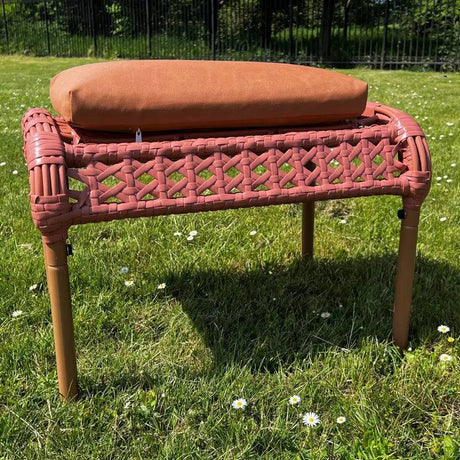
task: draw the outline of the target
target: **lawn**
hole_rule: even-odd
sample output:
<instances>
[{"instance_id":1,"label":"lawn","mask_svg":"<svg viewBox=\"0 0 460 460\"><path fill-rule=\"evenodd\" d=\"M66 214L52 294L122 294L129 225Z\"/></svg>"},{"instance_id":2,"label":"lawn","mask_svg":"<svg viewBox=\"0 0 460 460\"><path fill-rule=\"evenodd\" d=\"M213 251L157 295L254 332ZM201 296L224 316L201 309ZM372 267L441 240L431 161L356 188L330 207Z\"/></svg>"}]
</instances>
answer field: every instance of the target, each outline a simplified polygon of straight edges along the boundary
<instances>
[{"instance_id":1,"label":"lawn","mask_svg":"<svg viewBox=\"0 0 460 460\"><path fill-rule=\"evenodd\" d=\"M402 206L399 197L376 197L317 204L315 261L300 260L300 207L295 205L121 221L76 227L69 233L75 254L69 259L82 400L69 405L59 401L50 314L39 232L32 225L28 200L28 175L21 152L20 116L31 106L49 107L48 83L51 76L63 69L90 61L83 59L0 57L0 287L0 459L259 459L460 459L460 241L459 234L460 212L460 75L423 72L349 70L345 72L370 82L370 99L398 107L416 117L428 135L434 164L433 187L422 210L415 281L410 349L402 356L390 342L393 296L399 224L395 211ZM313 428L302 425L301 416L310 410L320 415L321 423ZM244 410L233 410L232 401L242 396L248 403ZM288 400L291 395L300 395L301 403L292 407ZM436 331L442 323L452 329L447 335ZM438 361L443 352L453 356L450 362ZM190 242L186 238L193 229L198 233ZM344 424L335 422L338 416L347 417Z\"/></svg>"}]
</instances>

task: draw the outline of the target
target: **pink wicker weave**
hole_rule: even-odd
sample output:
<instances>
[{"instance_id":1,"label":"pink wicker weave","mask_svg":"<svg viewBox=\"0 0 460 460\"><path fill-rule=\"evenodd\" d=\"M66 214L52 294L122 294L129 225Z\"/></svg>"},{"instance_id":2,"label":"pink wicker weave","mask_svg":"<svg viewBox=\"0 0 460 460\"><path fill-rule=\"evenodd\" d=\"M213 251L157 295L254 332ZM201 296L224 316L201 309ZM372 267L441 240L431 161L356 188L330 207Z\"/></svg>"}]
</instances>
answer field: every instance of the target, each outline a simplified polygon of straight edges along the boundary
<instances>
[{"instance_id":1,"label":"pink wicker weave","mask_svg":"<svg viewBox=\"0 0 460 460\"><path fill-rule=\"evenodd\" d=\"M403 196L407 207L420 207L429 189L430 177L430 160L424 135L417 123L403 112L377 104L368 104L367 116L341 125L315 128L307 127L267 134L213 133L205 133L173 134L166 141L159 136L140 143L108 133L104 140L104 133L77 133L59 119L53 118L45 109L31 109L23 118L24 151L30 173L30 197L33 220L47 242L65 240L71 225L125 218L212 210L385 194Z\"/></svg>"},{"instance_id":2,"label":"pink wicker weave","mask_svg":"<svg viewBox=\"0 0 460 460\"><path fill-rule=\"evenodd\" d=\"M314 201L375 195L400 195L403 199L403 206L393 320L393 340L401 348L407 347L411 300L420 207L430 188L430 157L424 135L417 123L405 113L379 104L369 103L363 116L332 126L316 126L262 130L154 134L144 133L143 142L135 142L130 135L76 130L43 109L31 109L23 117L24 151L30 175L30 198L33 221L42 234L52 311L60 394L69 400L78 396L76 363L66 246L68 230L72 225L126 218L302 202L302 254L310 257L313 252Z\"/></svg>"}]
</instances>

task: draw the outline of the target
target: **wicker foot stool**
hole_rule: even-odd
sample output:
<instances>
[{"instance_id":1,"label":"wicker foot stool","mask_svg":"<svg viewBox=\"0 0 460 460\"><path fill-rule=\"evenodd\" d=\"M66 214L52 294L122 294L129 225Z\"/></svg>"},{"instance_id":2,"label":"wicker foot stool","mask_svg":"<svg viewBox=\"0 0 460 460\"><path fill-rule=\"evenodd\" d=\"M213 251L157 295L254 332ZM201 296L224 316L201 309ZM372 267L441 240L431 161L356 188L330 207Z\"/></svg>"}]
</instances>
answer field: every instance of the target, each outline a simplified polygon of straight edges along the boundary
<instances>
[{"instance_id":1,"label":"wicker foot stool","mask_svg":"<svg viewBox=\"0 0 460 460\"><path fill-rule=\"evenodd\" d=\"M407 347L412 289L420 208L428 192L430 183L430 157L424 135L417 123L405 113L380 104L368 103L362 114L345 121L297 126L237 128L208 131L200 129L162 133L144 130L135 137L133 132L117 132L80 128L60 117L55 117L43 109L31 109L23 117L24 151L30 175L30 199L33 219L42 236L53 323L60 395L69 400L78 396L76 363L66 243L69 226L117 219L302 202L302 255L313 256L314 201L377 195L402 195L403 209L399 213L401 227L393 322L393 342L401 348ZM110 185L109 178L116 179L116 185Z\"/></svg>"}]
</instances>

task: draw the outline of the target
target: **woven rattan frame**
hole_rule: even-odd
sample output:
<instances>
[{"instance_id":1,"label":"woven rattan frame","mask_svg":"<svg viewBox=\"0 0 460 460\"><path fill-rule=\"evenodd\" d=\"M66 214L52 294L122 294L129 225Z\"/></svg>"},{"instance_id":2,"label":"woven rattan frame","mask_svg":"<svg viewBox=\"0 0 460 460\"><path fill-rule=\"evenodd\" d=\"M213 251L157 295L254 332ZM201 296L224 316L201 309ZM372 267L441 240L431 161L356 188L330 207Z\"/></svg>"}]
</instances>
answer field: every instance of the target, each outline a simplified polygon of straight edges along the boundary
<instances>
[{"instance_id":1,"label":"woven rattan frame","mask_svg":"<svg viewBox=\"0 0 460 460\"><path fill-rule=\"evenodd\" d=\"M298 129L275 134L239 135L205 137L170 135L174 140L156 140L152 142L78 142L77 133L42 109L32 109L23 117L24 151L30 173L32 218L48 243L67 239L67 231L71 225L125 218L299 202L386 194L404 196L407 206L420 206L428 191L430 165L427 145L422 130L408 115L381 105L368 105L369 116L341 126Z\"/></svg>"},{"instance_id":2,"label":"woven rattan frame","mask_svg":"<svg viewBox=\"0 0 460 460\"><path fill-rule=\"evenodd\" d=\"M368 103L364 116L332 126L316 126L275 129L152 134L144 133L143 142L134 142L134 136L118 134L76 130L44 109L30 109L23 118L24 152L30 175L30 199L33 219L43 238L52 308L60 391L67 399L77 395L75 357L69 287L65 248L69 227L73 225L127 218L299 202L303 203L303 253L312 255L313 201L376 195L402 195L404 208L399 253L393 328L393 339L398 346L405 347L407 343L419 210L429 190L431 169L429 151L424 135L418 124L408 114L380 104Z\"/></svg>"}]
</instances>

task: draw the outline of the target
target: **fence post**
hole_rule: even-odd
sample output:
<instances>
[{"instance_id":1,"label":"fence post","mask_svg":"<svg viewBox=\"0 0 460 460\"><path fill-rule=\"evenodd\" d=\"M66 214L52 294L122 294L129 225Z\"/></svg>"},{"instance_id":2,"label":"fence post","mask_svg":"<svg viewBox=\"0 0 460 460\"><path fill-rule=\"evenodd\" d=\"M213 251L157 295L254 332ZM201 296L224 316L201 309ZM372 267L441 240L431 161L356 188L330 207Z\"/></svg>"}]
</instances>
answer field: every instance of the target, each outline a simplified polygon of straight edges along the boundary
<instances>
[{"instance_id":1,"label":"fence post","mask_svg":"<svg viewBox=\"0 0 460 460\"><path fill-rule=\"evenodd\" d=\"M289 60L292 64L294 52L293 25L293 1L289 0Z\"/></svg>"},{"instance_id":2,"label":"fence post","mask_svg":"<svg viewBox=\"0 0 460 460\"><path fill-rule=\"evenodd\" d=\"M97 55L97 43L96 24L96 16L95 11L94 0L90 0L91 17L92 27L93 38L94 54L95 58Z\"/></svg>"},{"instance_id":3,"label":"fence post","mask_svg":"<svg viewBox=\"0 0 460 460\"><path fill-rule=\"evenodd\" d=\"M146 14L147 35L147 50L148 56L150 59L151 55L151 21L150 4L150 0L145 0Z\"/></svg>"},{"instance_id":4,"label":"fence post","mask_svg":"<svg viewBox=\"0 0 460 460\"><path fill-rule=\"evenodd\" d=\"M4 24L5 32L6 44L7 52L9 55L9 38L7 20L5 6L5 1L3 0L2 1L3 18Z\"/></svg>"},{"instance_id":5,"label":"fence post","mask_svg":"<svg viewBox=\"0 0 460 460\"><path fill-rule=\"evenodd\" d=\"M47 50L48 56L51 55L50 42L49 29L48 16L47 1L45 0L44 2L44 6L45 24L46 32Z\"/></svg>"},{"instance_id":6,"label":"fence post","mask_svg":"<svg viewBox=\"0 0 460 460\"><path fill-rule=\"evenodd\" d=\"M211 40L212 56L212 60L215 60L216 56L215 42L216 40L216 26L215 9L216 5L215 4L215 0L210 0L211 10Z\"/></svg>"},{"instance_id":7,"label":"fence post","mask_svg":"<svg viewBox=\"0 0 460 460\"><path fill-rule=\"evenodd\" d=\"M391 0L386 0L385 7L384 25L383 36L381 55L381 58L380 67L383 71L385 65L386 55L386 45L388 28L389 20L389 1Z\"/></svg>"}]
</instances>

